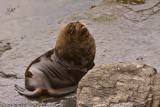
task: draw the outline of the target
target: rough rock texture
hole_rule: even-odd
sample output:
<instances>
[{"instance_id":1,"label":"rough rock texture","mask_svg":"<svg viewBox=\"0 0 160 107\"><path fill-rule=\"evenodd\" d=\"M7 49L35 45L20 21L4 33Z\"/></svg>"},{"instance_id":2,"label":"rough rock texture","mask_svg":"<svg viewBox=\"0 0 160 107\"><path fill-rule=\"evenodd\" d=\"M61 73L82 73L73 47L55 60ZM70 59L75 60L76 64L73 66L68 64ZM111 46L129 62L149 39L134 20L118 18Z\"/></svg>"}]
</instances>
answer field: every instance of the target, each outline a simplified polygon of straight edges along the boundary
<instances>
[{"instance_id":1,"label":"rough rock texture","mask_svg":"<svg viewBox=\"0 0 160 107\"><path fill-rule=\"evenodd\" d=\"M2 54L6 51L12 49L10 45L11 44L5 41L1 40L0 41L0 58Z\"/></svg>"},{"instance_id":2,"label":"rough rock texture","mask_svg":"<svg viewBox=\"0 0 160 107\"><path fill-rule=\"evenodd\" d=\"M77 107L159 107L160 105L160 74L157 74L157 73L156 69L150 66L140 63L116 63L112 64L102 65L96 67L88 72L82 79L79 84L77 92Z\"/></svg>"}]
</instances>

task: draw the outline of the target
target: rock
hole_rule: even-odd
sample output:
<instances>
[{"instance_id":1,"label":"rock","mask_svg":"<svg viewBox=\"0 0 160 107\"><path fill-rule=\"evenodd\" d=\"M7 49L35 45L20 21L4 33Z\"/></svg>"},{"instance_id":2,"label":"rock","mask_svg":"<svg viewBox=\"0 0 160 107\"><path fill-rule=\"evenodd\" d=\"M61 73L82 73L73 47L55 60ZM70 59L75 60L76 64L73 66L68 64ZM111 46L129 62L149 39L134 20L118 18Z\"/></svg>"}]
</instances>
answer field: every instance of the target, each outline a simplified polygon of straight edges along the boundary
<instances>
[{"instance_id":1,"label":"rock","mask_svg":"<svg viewBox=\"0 0 160 107\"><path fill-rule=\"evenodd\" d=\"M110 64L102 65L95 67L86 74L79 83L79 85L77 91L77 107L145 107L143 106L152 107L159 107L160 105L160 87L159 89L160 83L160 74L157 74L157 73L156 69L150 66L146 65L142 63L113 63L115 64Z\"/></svg>"},{"instance_id":2,"label":"rock","mask_svg":"<svg viewBox=\"0 0 160 107\"><path fill-rule=\"evenodd\" d=\"M6 51L12 49L10 45L11 44L5 41L1 40L0 41L0 58L2 54Z\"/></svg>"},{"instance_id":3,"label":"rock","mask_svg":"<svg viewBox=\"0 0 160 107\"><path fill-rule=\"evenodd\" d=\"M158 0L153 0L153 2L146 3L141 5L129 5L128 8L130 8L134 11L136 12L141 11L142 11L153 8L155 6L160 3L160 1Z\"/></svg>"},{"instance_id":4,"label":"rock","mask_svg":"<svg viewBox=\"0 0 160 107\"><path fill-rule=\"evenodd\" d=\"M145 2L145 0L116 0L116 2L126 4L138 5L146 3Z\"/></svg>"}]
</instances>

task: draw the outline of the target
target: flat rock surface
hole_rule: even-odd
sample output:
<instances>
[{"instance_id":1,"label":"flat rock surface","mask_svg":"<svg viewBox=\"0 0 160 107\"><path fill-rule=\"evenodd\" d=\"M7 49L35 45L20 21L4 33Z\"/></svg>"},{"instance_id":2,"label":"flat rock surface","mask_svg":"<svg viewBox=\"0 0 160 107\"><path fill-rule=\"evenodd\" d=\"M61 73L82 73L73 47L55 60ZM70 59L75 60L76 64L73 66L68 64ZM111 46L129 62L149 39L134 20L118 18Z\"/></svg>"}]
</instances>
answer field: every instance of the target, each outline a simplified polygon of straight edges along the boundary
<instances>
[{"instance_id":1,"label":"flat rock surface","mask_svg":"<svg viewBox=\"0 0 160 107\"><path fill-rule=\"evenodd\" d=\"M0 21L1 25L0 30L0 40L4 41L2 45L0 45L1 48L0 52L3 53L0 59L0 103L7 104L21 104L22 102L25 104L30 104L32 103L37 104L45 102L51 103L55 102L59 107L64 102L68 102L68 100L59 100L52 98L28 99L25 97L19 95L14 89L14 83L24 87L24 73L26 68L30 62L50 49L54 48L57 36L61 28L66 24L72 21L80 21L86 24L87 27L94 38L96 43L97 49L95 61L96 65L118 62L141 62L154 66L160 73L160 37L159 39L160 31L160 10L159 12L160 5L159 3L150 8L146 10L142 10L137 12L132 9L127 6L129 5L120 4L106 0L89 8L93 3L93 2L86 4L84 3L87 1L81 2L78 0L78 4L70 10L68 10L73 5L69 4L69 0L62 2L66 5L60 5L56 1L54 5L58 7L58 10L51 5L52 1L48 0L47 1L41 0L38 3L38 0L21 2L17 1L17 5L16 3L8 2L10 4L1 7L3 11L0 11L1 18ZM70 102L76 103L72 100L76 97L73 95L65 96L71 98ZM10 47L9 50L5 47L8 42ZM33 6L37 3L37 8ZM23 17L19 18L18 14ZM1 3L4 0L0 0ZM63 9L60 12L59 9ZM41 7L42 4L46 4L44 5ZM76 4L77 2L72 2ZM32 8L34 8L32 12ZM82 5L84 4L87 6ZM47 11L48 13L44 12Z\"/></svg>"}]
</instances>

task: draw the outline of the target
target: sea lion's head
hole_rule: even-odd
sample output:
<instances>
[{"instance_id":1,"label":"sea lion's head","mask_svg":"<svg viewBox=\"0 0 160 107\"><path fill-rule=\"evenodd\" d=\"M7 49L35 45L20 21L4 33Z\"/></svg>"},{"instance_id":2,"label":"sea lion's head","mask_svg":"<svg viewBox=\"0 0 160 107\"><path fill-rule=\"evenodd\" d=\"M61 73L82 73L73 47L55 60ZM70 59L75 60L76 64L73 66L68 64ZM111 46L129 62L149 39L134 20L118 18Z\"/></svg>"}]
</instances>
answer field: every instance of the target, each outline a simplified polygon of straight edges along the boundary
<instances>
[{"instance_id":1,"label":"sea lion's head","mask_svg":"<svg viewBox=\"0 0 160 107\"><path fill-rule=\"evenodd\" d=\"M78 43L83 41L88 37L89 33L88 29L84 26L86 25L81 22L72 22L68 24L63 27L62 30L61 30L57 40L58 40L60 36L61 39L63 37L64 38L69 42L74 42Z\"/></svg>"},{"instance_id":2,"label":"sea lion's head","mask_svg":"<svg viewBox=\"0 0 160 107\"><path fill-rule=\"evenodd\" d=\"M76 65L77 65L81 66L83 62L83 64L87 64L91 59L93 60L95 58L90 58L95 55L95 44L94 40L85 25L81 22L71 22L63 27L60 32L57 39L56 43L55 50L57 54L61 60L66 61L71 64Z\"/></svg>"}]
</instances>

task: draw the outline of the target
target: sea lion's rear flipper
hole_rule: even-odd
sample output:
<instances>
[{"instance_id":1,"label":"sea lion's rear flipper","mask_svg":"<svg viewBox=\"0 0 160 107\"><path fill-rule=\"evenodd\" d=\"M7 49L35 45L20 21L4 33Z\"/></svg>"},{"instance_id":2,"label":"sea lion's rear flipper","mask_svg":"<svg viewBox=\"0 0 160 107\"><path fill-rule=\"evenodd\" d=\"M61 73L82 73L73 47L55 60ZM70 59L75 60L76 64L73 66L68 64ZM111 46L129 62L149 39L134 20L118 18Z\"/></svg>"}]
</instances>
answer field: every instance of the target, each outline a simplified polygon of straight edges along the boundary
<instances>
[{"instance_id":1,"label":"sea lion's rear flipper","mask_svg":"<svg viewBox=\"0 0 160 107\"><path fill-rule=\"evenodd\" d=\"M15 90L19 92L21 94L28 97L39 97L41 95L42 91L42 90L43 89L39 88L34 91L30 91L21 87L20 87L17 85L15 85Z\"/></svg>"},{"instance_id":2,"label":"sea lion's rear flipper","mask_svg":"<svg viewBox=\"0 0 160 107\"><path fill-rule=\"evenodd\" d=\"M78 86L77 83L76 85L68 87L58 89L54 90L56 89L48 89L47 92L48 90L48 95L54 97L59 97L63 95L69 94L70 93L75 92Z\"/></svg>"},{"instance_id":3,"label":"sea lion's rear flipper","mask_svg":"<svg viewBox=\"0 0 160 107\"><path fill-rule=\"evenodd\" d=\"M77 85L72 86L59 89L54 90L56 89L45 89L39 88L33 91L30 91L21 87L17 85L15 85L15 90L19 92L21 94L28 97L38 97L42 94L48 94L50 96L56 97L60 97L60 96L68 94L76 91L77 87Z\"/></svg>"}]
</instances>

